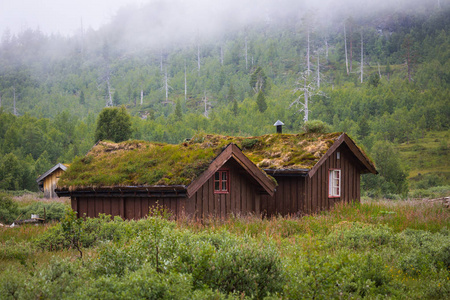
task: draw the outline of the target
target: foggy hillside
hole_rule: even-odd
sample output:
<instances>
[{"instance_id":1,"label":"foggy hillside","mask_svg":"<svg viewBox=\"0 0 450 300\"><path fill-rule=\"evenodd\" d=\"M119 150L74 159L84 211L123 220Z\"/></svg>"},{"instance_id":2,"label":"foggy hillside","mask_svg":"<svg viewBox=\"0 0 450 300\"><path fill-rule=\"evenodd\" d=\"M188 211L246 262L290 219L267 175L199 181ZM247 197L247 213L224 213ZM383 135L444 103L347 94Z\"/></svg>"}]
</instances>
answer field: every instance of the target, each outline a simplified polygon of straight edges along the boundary
<instances>
[{"instance_id":1,"label":"foggy hillside","mask_svg":"<svg viewBox=\"0 0 450 300\"><path fill-rule=\"evenodd\" d=\"M416 168L411 178L424 185L450 182L449 166L439 162L450 161L446 134L450 119L450 1L235 1L212 5L210 1L153 1L147 4L125 6L114 14L106 24L95 29L81 25L74 35L62 35L31 28L16 32L4 29L0 41L0 170L4 162L9 168L22 170L13 174L0 174L0 183L9 189L36 188L34 180L46 168L58 162L71 162L75 157L84 155L95 142L94 134L97 115L105 106L124 106L132 116L132 139L178 143L200 132L226 135L255 136L273 132L276 119L286 123L284 130L293 134L306 130L310 122L320 131L345 131L383 163L382 149L393 149L391 145L417 143L437 131L436 146L426 154L427 157L437 157L426 162L415 157L410 169ZM366 183L378 193L406 193L405 174L401 167L392 177L403 182L394 184L388 177ZM10 161L17 161L18 168L10 168Z\"/></svg>"}]
</instances>

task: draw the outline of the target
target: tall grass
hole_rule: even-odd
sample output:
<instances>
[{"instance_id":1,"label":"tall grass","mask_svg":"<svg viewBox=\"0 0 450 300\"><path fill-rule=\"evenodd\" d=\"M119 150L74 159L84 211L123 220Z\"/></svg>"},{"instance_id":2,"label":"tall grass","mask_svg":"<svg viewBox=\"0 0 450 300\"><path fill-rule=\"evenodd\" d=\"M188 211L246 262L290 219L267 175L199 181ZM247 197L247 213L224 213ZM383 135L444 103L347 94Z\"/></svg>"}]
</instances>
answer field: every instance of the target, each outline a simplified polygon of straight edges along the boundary
<instances>
[{"instance_id":1,"label":"tall grass","mask_svg":"<svg viewBox=\"0 0 450 300\"><path fill-rule=\"evenodd\" d=\"M205 231L212 232L222 230L227 230L236 234L246 234L254 237L263 236L285 238L294 235L304 234L317 235L327 234L334 225L341 222L359 222L371 224L386 224L396 232L402 231L407 228L425 230L432 232L437 232L443 227L450 227L450 210L446 208L440 203L415 200L407 201L395 201L381 200L361 203L337 203L332 210L302 217L294 216L262 218L258 215L240 216L233 216L226 220L210 218L203 221L182 219L177 221L179 227L187 227L194 231Z\"/></svg>"}]
</instances>

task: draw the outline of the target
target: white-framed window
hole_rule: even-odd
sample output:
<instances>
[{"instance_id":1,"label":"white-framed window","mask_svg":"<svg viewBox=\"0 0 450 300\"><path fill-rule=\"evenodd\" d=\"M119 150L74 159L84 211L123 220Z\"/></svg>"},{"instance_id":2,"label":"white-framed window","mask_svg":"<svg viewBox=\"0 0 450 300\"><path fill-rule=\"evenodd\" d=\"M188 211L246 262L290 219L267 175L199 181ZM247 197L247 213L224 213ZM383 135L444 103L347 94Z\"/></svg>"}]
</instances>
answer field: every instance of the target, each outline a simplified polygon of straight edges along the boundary
<instances>
[{"instance_id":1,"label":"white-framed window","mask_svg":"<svg viewBox=\"0 0 450 300\"><path fill-rule=\"evenodd\" d=\"M341 170L339 169L330 169L329 172L329 193L328 193L330 198L335 197L340 197L341 195Z\"/></svg>"}]
</instances>

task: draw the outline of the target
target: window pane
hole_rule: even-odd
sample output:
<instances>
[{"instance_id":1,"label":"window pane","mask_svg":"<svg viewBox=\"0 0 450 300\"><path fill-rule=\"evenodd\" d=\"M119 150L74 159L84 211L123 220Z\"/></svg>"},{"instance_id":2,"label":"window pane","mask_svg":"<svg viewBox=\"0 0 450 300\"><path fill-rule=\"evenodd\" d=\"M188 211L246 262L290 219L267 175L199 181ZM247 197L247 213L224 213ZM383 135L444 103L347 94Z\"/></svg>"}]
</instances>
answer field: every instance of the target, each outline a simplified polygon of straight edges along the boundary
<instances>
[{"instance_id":1,"label":"window pane","mask_svg":"<svg viewBox=\"0 0 450 300\"><path fill-rule=\"evenodd\" d=\"M215 184L215 190L218 191L220 190L220 186L219 181L216 181Z\"/></svg>"},{"instance_id":2,"label":"window pane","mask_svg":"<svg viewBox=\"0 0 450 300\"><path fill-rule=\"evenodd\" d=\"M220 178L219 172L216 172L215 175L215 180L219 180Z\"/></svg>"},{"instance_id":3,"label":"window pane","mask_svg":"<svg viewBox=\"0 0 450 300\"><path fill-rule=\"evenodd\" d=\"M227 180L227 172L222 172L222 180Z\"/></svg>"},{"instance_id":4,"label":"window pane","mask_svg":"<svg viewBox=\"0 0 450 300\"><path fill-rule=\"evenodd\" d=\"M222 191L226 191L227 190L227 186L226 181L222 181Z\"/></svg>"}]
</instances>

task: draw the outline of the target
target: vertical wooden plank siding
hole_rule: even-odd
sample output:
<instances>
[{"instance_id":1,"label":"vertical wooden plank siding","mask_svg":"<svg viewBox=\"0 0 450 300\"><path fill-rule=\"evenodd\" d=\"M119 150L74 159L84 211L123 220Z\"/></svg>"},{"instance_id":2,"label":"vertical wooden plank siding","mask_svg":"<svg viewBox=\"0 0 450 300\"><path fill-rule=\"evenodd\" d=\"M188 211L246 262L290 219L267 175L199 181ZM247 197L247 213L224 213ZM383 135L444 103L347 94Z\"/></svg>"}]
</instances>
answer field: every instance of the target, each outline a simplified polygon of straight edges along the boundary
<instances>
[{"instance_id":1,"label":"vertical wooden plank siding","mask_svg":"<svg viewBox=\"0 0 450 300\"><path fill-rule=\"evenodd\" d=\"M359 201L360 199L360 170L357 163L354 159L353 155L346 145L341 145L321 166L313 176L306 181L306 192L307 210L311 213L332 208L336 202L342 201L348 203L354 200ZM328 198L329 169L341 169L341 196L338 198ZM340 159L336 159L336 152L340 151Z\"/></svg>"}]
</instances>

